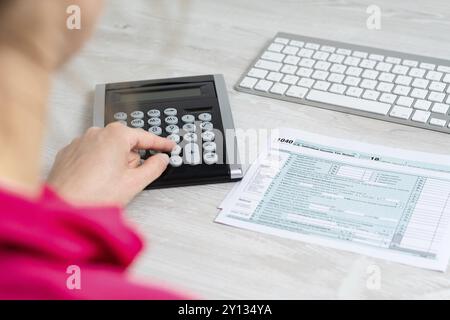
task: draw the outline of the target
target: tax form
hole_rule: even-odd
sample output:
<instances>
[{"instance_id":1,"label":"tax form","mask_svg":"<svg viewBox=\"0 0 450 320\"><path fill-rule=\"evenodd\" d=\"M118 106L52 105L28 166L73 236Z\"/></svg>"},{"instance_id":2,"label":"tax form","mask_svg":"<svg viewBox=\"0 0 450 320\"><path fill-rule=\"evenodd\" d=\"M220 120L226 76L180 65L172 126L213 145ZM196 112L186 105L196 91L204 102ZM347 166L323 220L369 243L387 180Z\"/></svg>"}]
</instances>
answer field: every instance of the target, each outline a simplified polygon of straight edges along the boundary
<instances>
[{"instance_id":1,"label":"tax form","mask_svg":"<svg viewBox=\"0 0 450 320\"><path fill-rule=\"evenodd\" d=\"M281 130L279 135L251 166L244 178L232 191L222 203L216 222L232 226L322 245L434 270L445 271L450 257L450 156L416 152L389 148L322 136L301 131L288 129Z\"/></svg>"}]
</instances>

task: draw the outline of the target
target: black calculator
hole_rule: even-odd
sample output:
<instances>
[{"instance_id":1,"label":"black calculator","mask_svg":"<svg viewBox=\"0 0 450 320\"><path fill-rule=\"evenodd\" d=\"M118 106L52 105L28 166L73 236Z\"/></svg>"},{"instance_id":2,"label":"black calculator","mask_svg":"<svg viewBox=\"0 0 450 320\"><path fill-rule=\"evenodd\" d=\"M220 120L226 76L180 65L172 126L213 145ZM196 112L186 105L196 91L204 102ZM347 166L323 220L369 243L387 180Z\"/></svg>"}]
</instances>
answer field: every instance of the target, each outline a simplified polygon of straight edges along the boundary
<instances>
[{"instance_id":1,"label":"black calculator","mask_svg":"<svg viewBox=\"0 0 450 320\"><path fill-rule=\"evenodd\" d=\"M94 126L102 127L114 121L133 128L141 128L159 136L166 137L176 142L177 146L170 154L170 164L161 177L151 184L148 188L154 188L173 187L235 181L242 179L243 173L238 151L233 120L223 75L206 75L200 76L104 84L96 86L94 110ZM141 156L144 160L151 156L156 152L140 150Z\"/></svg>"}]
</instances>

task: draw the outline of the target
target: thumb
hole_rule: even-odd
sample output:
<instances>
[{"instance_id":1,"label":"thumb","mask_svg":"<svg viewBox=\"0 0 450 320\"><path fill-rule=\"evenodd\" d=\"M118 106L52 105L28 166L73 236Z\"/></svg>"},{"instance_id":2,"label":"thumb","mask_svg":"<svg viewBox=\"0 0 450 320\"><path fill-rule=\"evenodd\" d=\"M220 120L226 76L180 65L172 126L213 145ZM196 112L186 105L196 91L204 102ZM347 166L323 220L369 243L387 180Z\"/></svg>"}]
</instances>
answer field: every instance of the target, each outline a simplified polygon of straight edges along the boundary
<instances>
[{"instance_id":1,"label":"thumb","mask_svg":"<svg viewBox=\"0 0 450 320\"><path fill-rule=\"evenodd\" d=\"M139 187L142 190L159 177L166 169L169 163L169 156L164 153L159 153L152 156L145 161L142 165L137 168L131 169L134 177L135 182Z\"/></svg>"}]
</instances>

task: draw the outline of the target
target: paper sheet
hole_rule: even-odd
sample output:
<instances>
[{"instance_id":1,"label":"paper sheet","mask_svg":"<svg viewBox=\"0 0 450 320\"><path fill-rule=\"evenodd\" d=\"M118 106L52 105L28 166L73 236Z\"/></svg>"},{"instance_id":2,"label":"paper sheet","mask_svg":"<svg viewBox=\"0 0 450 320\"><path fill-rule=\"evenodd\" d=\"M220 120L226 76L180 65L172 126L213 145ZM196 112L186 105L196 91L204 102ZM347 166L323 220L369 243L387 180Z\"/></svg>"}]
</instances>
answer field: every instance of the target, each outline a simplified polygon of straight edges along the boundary
<instances>
[{"instance_id":1,"label":"paper sheet","mask_svg":"<svg viewBox=\"0 0 450 320\"><path fill-rule=\"evenodd\" d=\"M355 252L420 267L442 271L446 270L450 254L450 157L446 156L395 149L327 137L290 129L280 131L280 136L263 152L249 169L243 180L237 185L222 203L216 222L251 230Z\"/></svg>"}]
</instances>

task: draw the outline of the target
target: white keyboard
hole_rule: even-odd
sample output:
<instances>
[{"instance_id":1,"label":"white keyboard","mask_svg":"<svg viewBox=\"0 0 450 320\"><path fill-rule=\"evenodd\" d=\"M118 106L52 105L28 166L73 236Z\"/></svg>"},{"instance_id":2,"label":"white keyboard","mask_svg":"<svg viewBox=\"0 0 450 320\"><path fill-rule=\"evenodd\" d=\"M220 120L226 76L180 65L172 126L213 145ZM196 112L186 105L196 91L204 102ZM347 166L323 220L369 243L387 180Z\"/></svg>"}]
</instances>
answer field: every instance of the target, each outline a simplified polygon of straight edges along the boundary
<instances>
[{"instance_id":1,"label":"white keyboard","mask_svg":"<svg viewBox=\"0 0 450 320\"><path fill-rule=\"evenodd\" d=\"M450 96L450 61L349 44L333 41L282 33L278 33L251 65L236 85L237 90L249 93L378 119L442 132L450 133L450 118L449 114Z\"/></svg>"}]
</instances>

